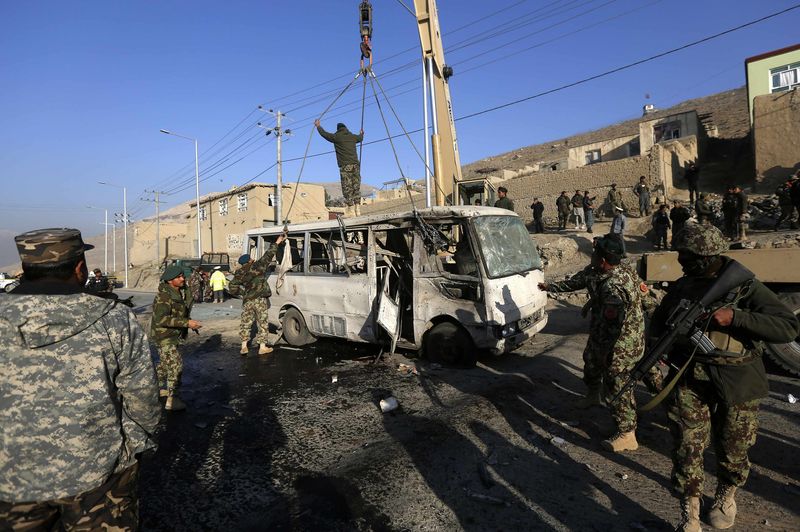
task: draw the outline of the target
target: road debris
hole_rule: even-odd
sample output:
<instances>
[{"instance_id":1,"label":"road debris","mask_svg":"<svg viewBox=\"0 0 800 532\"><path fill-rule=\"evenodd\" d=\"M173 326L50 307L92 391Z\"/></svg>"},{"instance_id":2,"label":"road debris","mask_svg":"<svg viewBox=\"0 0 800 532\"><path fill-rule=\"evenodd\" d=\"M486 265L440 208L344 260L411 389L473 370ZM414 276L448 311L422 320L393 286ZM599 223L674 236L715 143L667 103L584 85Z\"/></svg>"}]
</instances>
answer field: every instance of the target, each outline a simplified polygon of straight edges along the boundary
<instances>
[{"instance_id":1,"label":"road debris","mask_svg":"<svg viewBox=\"0 0 800 532\"><path fill-rule=\"evenodd\" d=\"M551 444L552 444L558 447L562 447L566 445L566 441L563 438L555 436L550 440Z\"/></svg>"},{"instance_id":2,"label":"road debris","mask_svg":"<svg viewBox=\"0 0 800 532\"><path fill-rule=\"evenodd\" d=\"M331 378L331 382L335 384L336 383L338 382L338 375L332 375Z\"/></svg>"},{"instance_id":3,"label":"road debris","mask_svg":"<svg viewBox=\"0 0 800 532\"><path fill-rule=\"evenodd\" d=\"M418 370L414 367L408 364L400 363L397 368L397 370L401 375L405 376L418 375Z\"/></svg>"},{"instance_id":4,"label":"road debris","mask_svg":"<svg viewBox=\"0 0 800 532\"><path fill-rule=\"evenodd\" d=\"M511 506L508 502L502 499L491 496L486 495L475 492L467 488L463 488L467 497L474 500L488 503L500 506Z\"/></svg>"},{"instance_id":5,"label":"road debris","mask_svg":"<svg viewBox=\"0 0 800 532\"><path fill-rule=\"evenodd\" d=\"M798 398L791 394L788 394L787 397L788 402L792 404L793 404L797 403L798 399Z\"/></svg>"},{"instance_id":6,"label":"road debris","mask_svg":"<svg viewBox=\"0 0 800 532\"><path fill-rule=\"evenodd\" d=\"M379 404L382 412L385 413L389 412L398 408L399 404L398 400L394 396L390 396L381 400Z\"/></svg>"},{"instance_id":7,"label":"road debris","mask_svg":"<svg viewBox=\"0 0 800 532\"><path fill-rule=\"evenodd\" d=\"M208 424L208 423L200 421L194 423L194 426L201 429L207 428Z\"/></svg>"}]
</instances>

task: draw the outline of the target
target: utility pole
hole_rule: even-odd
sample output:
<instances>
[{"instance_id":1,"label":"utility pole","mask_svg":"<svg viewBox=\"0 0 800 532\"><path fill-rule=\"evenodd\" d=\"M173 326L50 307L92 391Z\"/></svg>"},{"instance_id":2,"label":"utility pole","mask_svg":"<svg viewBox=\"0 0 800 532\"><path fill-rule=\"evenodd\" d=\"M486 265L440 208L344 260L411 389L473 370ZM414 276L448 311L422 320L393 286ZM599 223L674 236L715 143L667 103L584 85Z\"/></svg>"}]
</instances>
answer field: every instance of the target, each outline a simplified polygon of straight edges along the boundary
<instances>
[{"instance_id":1,"label":"utility pole","mask_svg":"<svg viewBox=\"0 0 800 532\"><path fill-rule=\"evenodd\" d=\"M156 264L158 264L161 259L160 254L160 203L164 203L159 200L159 196L164 193L163 191L151 190L146 190L143 192L150 194L154 194L154 199L140 198L141 201L146 201L155 203L156 211L156 238L155 236L156 244L155 248L156 250Z\"/></svg>"},{"instance_id":2,"label":"utility pole","mask_svg":"<svg viewBox=\"0 0 800 532\"><path fill-rule=\"evenodd\" d=\"M292 134L290 129L282 130L282 118L287 116L279 111L268 110L259 105L258 108L262 111L272 114L276 119L276 126L272 128L264 127L259 121L258 126L266 130L266 135L274 134L276 136L277 150L276 190L274 206L275 210L275 226L283 224L282 209L282 157L281 153L282 145L282 137L285 135L289 136Z\"/></svg>"}]
</instances>

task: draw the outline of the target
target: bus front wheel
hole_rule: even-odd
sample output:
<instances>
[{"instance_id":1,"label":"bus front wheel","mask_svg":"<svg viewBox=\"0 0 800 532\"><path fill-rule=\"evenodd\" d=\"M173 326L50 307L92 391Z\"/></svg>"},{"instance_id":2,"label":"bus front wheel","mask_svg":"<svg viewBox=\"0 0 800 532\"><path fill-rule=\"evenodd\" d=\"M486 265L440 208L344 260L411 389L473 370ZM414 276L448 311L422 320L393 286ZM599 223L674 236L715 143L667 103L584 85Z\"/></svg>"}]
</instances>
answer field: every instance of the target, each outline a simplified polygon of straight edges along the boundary
<instances>
[{"instance_id":1,"label":"bus front wheel","mask_svg":"<svg viewBox=\"0 0 800 532\"><path fill-rule=\"evenodd\" d=\"M445 322L436 325L427 332L424 347L424 353L429 360L447 365L468 368L474 367L477 361L477 350L468 332L456 324Z\"/></svg>"},{"instance_id":2,"label":"bus front wheel","mask_svg":"<svg viewBox=\"0 0 800 532\"><path fill-rule=\"evenodd\" d=\"M300 311L295 308L289 308L284 315L283 320L283 337L289 345L297 347L309 344L315 341L314 337L307 328L306 323Z\"/></svg>"}]
</instances>

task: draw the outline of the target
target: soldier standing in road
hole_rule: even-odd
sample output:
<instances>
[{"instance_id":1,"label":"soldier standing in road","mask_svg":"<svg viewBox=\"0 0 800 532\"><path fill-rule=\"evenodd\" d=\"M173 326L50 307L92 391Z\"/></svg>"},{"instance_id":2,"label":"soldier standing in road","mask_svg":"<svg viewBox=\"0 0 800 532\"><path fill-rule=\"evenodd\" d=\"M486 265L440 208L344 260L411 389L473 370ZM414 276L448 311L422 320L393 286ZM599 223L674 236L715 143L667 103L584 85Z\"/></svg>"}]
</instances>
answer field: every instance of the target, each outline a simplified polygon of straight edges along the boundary
<instances>
[{"instance_id":1,"label":"soldier standing in road","mask_svg":"<svg viewBox=\"0 0 800 532\"><path fill-rule=\"evenodd\" d=\"M84 253L85 247L78 229L56 229L35 230L15 237L24 273L22 285L0 299L0 428L0 527L4 530L138 530L138 458L141 453L156 446L151 436L158 423L160 412L155 375L146 336L131 311L115 301L82 292L88 275Z\"/></svg>"},{"instance_id":2,"label":"soldier standing in road","mask_svg":"<svg viewBox=\"0 0 800 532\"><path fill-rule=\"evenodd\" d=\"M189 281L189 286L192 296L193 302L196 304L203 302L204 293L204 280L203 273L199 266L192 271Z\"/></svg>"},{"instance_id":3,"label":"soldier standing in road","mask_svg":"<svg viewBox=\"0 0 800 532\"><path fill-rule=\"evenodd\" d=\"M257 328L256 340L259 345L258 355L270 354L274 350L268 344L268 320L269 298L272 294L266 278L267 268L274 257L278 246L285 240L285 235L281 234L258 261L253 261L249 254L245 254L239 257L238 261L241 267L235 274L229 288L232 294L242 296L242 307L240 325L241 355L248 355L248 346L252 325L255 320Z\"/></svg>"},{"instance_id":4,"label":"soldier standing in road","mask_svg":"<svg viewBox=\"0 0 800 532\"><path fill-rule=\"evenodd\" d=\"M798 335L798 319L777 297L758 280L752 279L730 293L724 300L728 303L712 313L704 322L708 336L717 349L709 355L698 355L687 337L676 343L669 356L673 368L686 366L679 377L672 396L669 414L675 439L672 479L674 490L681 496L682 520L678 530L700 531L700 501L703 493L705 448L712 441L715 449L717 484L715 498L707 517L714 528L727 529L734 524L736 514L735 491L746 482L750 467L748 451L757 438L759 401L768 395L768 384L762 359L762 342L787 343ZM689 225L677 236L676 247L684 276L674 283L654 314L652 322L654 336L658 336L667 319L682 300L696 301L706 291L730 259L720 255L729 248L722 234L713 226Z\"/></svg>"},{"instance_id":5,"label":"soldier standing in road","mask_svg":"<svg viewBox=\"0 0 800 532\"><path fill-rule=\"evenodd\" d=\"M540 289L553 293L566 292L587 289L590 298L582 311L583 316L590 312L590 334L583 354L584 366L584 381L588 389L587 395L576 404L580 409L604 404L603 383L607 392L615 394L625 382L631 369L644 353L644 308L648 288L627 265L621 265L622 250L617 241L607 236L596 239L591 264L583 270L566 281L539 284ZM618 432L603 443L604 448L616 452L639 448L635 437L636 413L632 391L610 407ZM654 366L646 377L646 383L652 392L660 391L662 384L662 376L658 368Z\"/></svg>"},{"instance_id":6,"label":"soldier standing in road","mask_svg":"<svg viewBox=\"0 0 800 532\"><path fill-rule=\"evenodd\" d=\"M556 203L557 208L559 225L558 230L560 231L566 229L566 224L567 224L571 209L571 204L570 199L567 195L566 191L562 191L559 197L557 198Z\"/></svg>"},{"instance_id":7,"label":"soldier standing in road","mask_svg":"<svg viewBox=\"0 0 800 532\"><path fill-rule=\"evenodd\" d=\"M639 207L640 217L648 216L650 215L651 205L650 191L647 185L645 176L640 176L639 183L634 187L633 192L637 197L639 201Z\"/></svg>"},{"instance_id":8,"label":"soldier standing in road","mask_svg":"<svg viewBox=\"0 0 800 532\"><path fill-rule=\"evenodd\" d=\"M336 154L337 163L339 167L342 192L346 205L355 207L357 213L361 197L361 186L360 163L357 152L356 145L363 141L364 133L362 129L357 136L350 132L344 123L338 123L336 133L330 133L323 129L318 118L315 122L316 129L322 137L333 144Z\"/></svg>"},{"instance_id":9,"label":"soldier standing in road","mask_svg":"<svg viewBox=\"0 0 800 532\"><path fill-rule=\"evenodd\" d=\"M508 192L506 188L502 186L498 188L498 198L495 203L493 207L506 209L514 212L514 204L512 200L506 196Z\"/></svg>"},{"instance_id":10,"label":"soldier standing in road","mask_svg":"<svg viewBox=\"0 0 800 532\"><path fill-rule=\"evenodd\" d=\"M150 330L151 338L156 345L159 355L159 362L156 367L161 396L166 398L165 409L172 411L182 410L187 407L178 395L178 390L183 366L182 356L178 350L178 344L187 338L189 328L197 332L202 327L201 323L190 318L192 303L191 295L185 285L183 269L179 266L172 265L167 267L162 275L157 294L154 299Z\"/></svg>"},{"instance_id":11,"label":"soldier standing in road","mask_svg":"<svg viewBox=\"0 0 800 532\"><path fill-rule=\"evenodd\" d=\"M209 275L207 271L202 271L203 284L203 288L202 301L205 302L213 302L213 291L209 279Z\"/></svg>"}]
</instances>

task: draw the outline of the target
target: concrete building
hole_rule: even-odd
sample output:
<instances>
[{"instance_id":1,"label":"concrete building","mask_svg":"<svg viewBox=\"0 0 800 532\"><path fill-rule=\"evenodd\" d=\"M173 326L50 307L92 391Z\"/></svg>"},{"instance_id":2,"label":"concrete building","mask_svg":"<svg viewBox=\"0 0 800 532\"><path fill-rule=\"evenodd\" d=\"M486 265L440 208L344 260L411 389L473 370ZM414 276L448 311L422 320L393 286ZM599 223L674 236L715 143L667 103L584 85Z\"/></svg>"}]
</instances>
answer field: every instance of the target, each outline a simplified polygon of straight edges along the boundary
<instances>
[{"instance_id":1,"label":"concrete building","mask_svg":"<svg viewBox=\"0 0 800 532\"><path fill-rule=\"evenodd\" d=\"M203 252L227 252L236 256L241 252L243 234L246 229L275 225L275 185L260 183L252 183L224 192L210 194L200 199L200 220ZM289 183L282 186L282 219L289 217L289 222L328 220L328 210L325 205L325 190L321 185L300 183L295 194L295 183ZM191 202L191 213L186 221L189 237L196 247L196 202Z\"/></svg>"},{"instance_id":2,"label":"concrete building","mask_svg":"<svg viewBox=\"0 0 800 532\"><path fill-rule=\"evenodd\" d=\"M754 100L757 96L789 91L800 86L800 43L791 46L769 52L764 53L745 59L745 72L751 124L752 126L754 119Z\"/></svg>"},{"instance_id":3,"label":"concrete building","mask_svg":"<svg viewBox=\"0 0 800 532\"><path fill-rule=\"evenodd\" d=\"M570 148L568 154L567 169L571 169L598 163L611 161L638 155L640 154L639 135L628 135L625 136Z\"/></svg>"}]
</instances>

